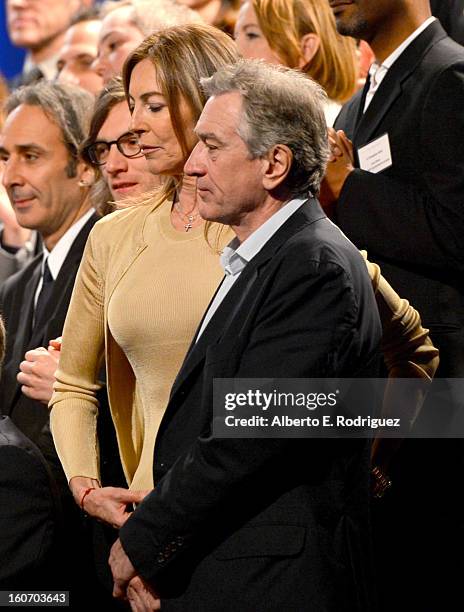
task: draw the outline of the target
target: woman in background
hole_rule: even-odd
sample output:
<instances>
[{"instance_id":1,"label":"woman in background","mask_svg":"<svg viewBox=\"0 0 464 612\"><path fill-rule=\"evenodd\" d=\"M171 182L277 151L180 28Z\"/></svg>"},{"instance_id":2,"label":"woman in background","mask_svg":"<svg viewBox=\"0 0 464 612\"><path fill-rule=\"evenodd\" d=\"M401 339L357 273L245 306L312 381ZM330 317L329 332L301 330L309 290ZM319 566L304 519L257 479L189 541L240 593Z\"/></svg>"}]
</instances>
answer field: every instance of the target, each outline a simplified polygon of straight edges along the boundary
<instances>
[{"instance_id":1,"label":"woman in background","mask_svg":"<svg viewBox=\"0 0 464 612\"><path fill-rule=\"evenodd\" d=\"M214 26L232 36L237 18L238 11L240 7L240 0L178 0L179 3L188 7L198 13L204 22Z\"/></svg>"},{"instance_id":2,"label":"woman in background","mask_svg":"<svg viewBox=\"0 0 464 612\"><path fill-rule=\"evenodd\" d=\"M238 48L243 57L264 59L270 63L281 64L291 68L298 68L319 83L325 90L329 99L325 112L328 125L332 125L342 104L356 92L358 68L355 40L340 36L336 29L333 13L327 0L247 0L241 7L235 30L235 37Z\"/></svg>"},{"instance_id":3,"label":"woman in background","mask_svg":"<svg viewBox=\"0 0 464 612\"><path fill-rule=\"evenodd\" d=\"M148 36L154 32L172 26L198 22L202 22L201 17L194 11L173 0L109 0L103 4L101 9L102 25L99 37L98 50L98 55L92 67L102 78L105 85L115 76L121 76L124 63L129 54Z\"/></svg>"}]
</instances>

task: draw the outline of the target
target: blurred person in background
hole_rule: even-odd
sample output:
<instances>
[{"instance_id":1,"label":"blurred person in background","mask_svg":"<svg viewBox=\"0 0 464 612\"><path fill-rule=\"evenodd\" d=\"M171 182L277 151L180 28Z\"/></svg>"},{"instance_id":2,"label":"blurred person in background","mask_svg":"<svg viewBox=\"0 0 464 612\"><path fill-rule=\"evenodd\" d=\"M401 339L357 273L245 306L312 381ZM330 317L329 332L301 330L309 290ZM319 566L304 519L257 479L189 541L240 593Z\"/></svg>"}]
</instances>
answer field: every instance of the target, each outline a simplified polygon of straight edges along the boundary
<instances>
[{"instance_id":1,"label":"blurred person in background","mask_svg":"<svg viewBox=\"0 0 464 612\"><path fill-rule=\"evenodd\" d=\"M59 51L62 46L66 32L74 15L81 9L91 6L94 0L6 0L7 16L7 25L10 38L14 45L26 49L27 54L22 74L12 80L11 87L13 88L39 80L43 78L50 80L54 78L56 73L56 63Z\"/></svg>"},{"instance_id":2,"label":"blurred person in background","mask_svg":"<svg viewBox=\"0 0 464 612\"><path fill-rule=\"evenodd\" d=\"M240 6L240 0L177 0L182 4L197 12L205 22L218 28L232 36L233 35L238 13Z\"/></svg>"},{"instance_id":3,"label":"blurred person in background","mask_svg":"<svg viewBox=\"0 0 464 612\"><path fill-rule=\"evenodd\" d=\"M247 0L241 7L235 30L235 37L238 48L244 58L260 58L272 63L299 69L318 82L325 90L329 99L325 106L326 117L328 125L332 125L343 103L347 101L357 89L358 63L356 57L356 46L354 40L339 36L336 30L334 17L326 0Z\"/></svg>"},{"instance_id":4,"label":"blurred person in background","mask_svg":"<svg viewBox=\"0 0 464 612\"><path fill-rule=\"evenodd\" d=\"M78 14L73 20L71 25L67 31L61 48L58 55L57 66L57 81L77 85L94 94L99 93L103 86L103 82L100 76L91 67L97 56L99 34L101 27L101 21L96 10L90 10Z\"/></svg>"},{"instance_id":5,"label":"blurred person in background","mask_svg":"<svg viewBox=\"0 0 464 612\"><path fill-rule=\"evenodd\" d=\"M202 21L198 14L173 0L125 0L115 1L111 0L102 5L101 13L103 21L98 44L98 56L93 66L97 74L101 76L106 85L113 77L121 75L124 62L129 54L148 36L158 30L177 25Z\"/></svg>"}]
</instances>

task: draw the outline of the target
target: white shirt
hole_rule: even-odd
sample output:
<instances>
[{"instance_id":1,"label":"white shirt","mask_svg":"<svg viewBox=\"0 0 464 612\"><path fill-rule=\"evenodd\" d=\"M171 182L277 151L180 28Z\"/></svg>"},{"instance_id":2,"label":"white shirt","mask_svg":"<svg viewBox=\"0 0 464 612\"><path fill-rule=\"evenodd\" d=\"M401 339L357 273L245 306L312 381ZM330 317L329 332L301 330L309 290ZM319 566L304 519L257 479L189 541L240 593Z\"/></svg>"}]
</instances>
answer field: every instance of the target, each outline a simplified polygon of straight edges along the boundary
<instances>
[{"instance_id":1,"label":"white shirt","mask_svg":"<svg viewBox=\"0 0 464 612\"><path fill-rule=\"evenodd\" d=\"M224 249L219 261L225 272L225 276L204 318L199 332L196 338L196 343L218 308L233 285L237 280L248 262L255 257L268 241L277 231L307 200L307 197L303 199L293 199L284 205L256 230L242 243L235 237Z\"/></svg>"},{"instance_id":2,"label":"white shirt","mask_svg":"<svg viewBox=\"0 0 464 612\"><path fill-rule=\"evenodd\" d=\"M59 54L56 54L41 62L37 64L33 63L30 55L28 54L25 60L22 73L24 75L34 68L40 69L43 75L45 80L49 81L53 81L57 74L57 62L59 58Z\"/></svg>"},{"instance_id":3,"label":"white shirt","mask_svg":"<svg viewBox=\"0 0 464 612\"><path fill-rule=\"evenodd\" d=\"M51 251L50 251L43 245L43 256L41 273L41 277L36 290L34 302L35 307L42 287L42 279L45 262L47 260L51 275L55 281L74 241L81 230L90 218L95 212L95 208L91 208L71 226L59 240Z\"/></svg>"},{"instance_id":4,"label":"white shirt","mask_svg":"<svg viewBox=\"0 0 464 612\"><path fill-rule=\"evenodd\" d=\"M407 38L381 63L374 61L369 70L370 86L365 100L364 111L365 112L370 104L375 93L391 67L399 58L409 45L432 23L437 19L432 16L425 21Z\"/></svg>"}]
</instances>

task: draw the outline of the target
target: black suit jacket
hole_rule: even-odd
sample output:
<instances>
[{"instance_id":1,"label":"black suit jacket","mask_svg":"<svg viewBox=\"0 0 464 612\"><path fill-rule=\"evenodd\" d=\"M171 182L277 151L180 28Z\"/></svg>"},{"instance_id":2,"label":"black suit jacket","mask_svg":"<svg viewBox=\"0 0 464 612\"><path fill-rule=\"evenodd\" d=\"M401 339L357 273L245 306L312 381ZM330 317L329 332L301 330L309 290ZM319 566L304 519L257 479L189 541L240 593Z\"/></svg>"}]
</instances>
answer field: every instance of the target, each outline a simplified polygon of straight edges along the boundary
<instances>
[{"instance_id":1,"label":"black suit jacket","mask_svg":"<svg viewBox=\"0 0 464 612\"><path fill-rule=\"evenodd\" d=\"M379 319L365 265L356 249L325 216L314 199L294 213L245 268L197 342L193 343L173 386L171 397L156 440L154 469L155 489L120 530L121 542L138 571L162 593L162 610L269 612L314 610L339 612L372 609L366 591L369 556L367 529L367 459L365 441L332 441L265 439L218 439L211 436L213 379L219 377L321 377L358 375L369 371L380 337Z\"/></svg>"},{"instance_id":2,"label":"black suit jacket","mask_svg":"<svg viewBox=\"0 0 464 612\"><path fill-rule=\"evenodd\" d=\"M60 585L60 569L57 560L57 550L63 534L63 518L61 500L55 480L41 452L12 422L8 417L4 416L0 419L0 530L1 534L0 543L0 587L5 588L50 588Z\"/></svg>"},{"instance_id":3,"label":"black suit jacket","mask_svg":"<svg viewBox=\"0 0 464 612\"><path fill-rule=\"evenodd\" d=\"M464 44L464 0L431 0L430 3L433 15L438 18L446 31L450 36L452 38L460 44Z\"/></svg>"},{"instance_id":4,"label":"black suit jacket","mask_svg":"<svg viewBox=\"0 0 464 612\"><path fill-rule=\"evenodd\" d=\"M389 135L393 166L377 174L355 169L345 182L337 206L337 222L350 239L360 248L368 249L369 258L380 264L384 275L402 297L408 298L421 314L424 325L430 328L432 339L440 350L440 375L452 377L464 376L464 250L462 245L464 233L464 112L464 49L448 37L439 23L435 21L408 47L389 70L363 116L364 92L359 92L343 108L335 124L336 129L344 129L353 142L356 149L386 133Z\"/></svg>"},{"instance_id":5,"label":"black suit jacket","mask_svg":"<svg viewBox=\"0 0 464 612\"><path fill-rule=\"evenodd\" d=\"M2 502L0 513L5 519L5 524L14 519L14 529L11 535L22 541L22 548L17 548L15 557L11 546L12 555L7 560L4 572L6 586L18 585L22 588L47 587L43 585L60 585L60 588L73 589L82 580L90 585L94 579L90 552L88 527L82 520L81 514L70 494L65 476L56 453L48 422L49 414L47 406L23 395L16 379L20 364L26 351L41 346L47 347L49 340L61 335L77 272L89 232L99 218L95 213L83 227L74 241L55 281L53 291L42 318L32 330L34 298L41 271L42 255L37 256L28 266L8 279L0 288L0 310L5 320L7 335L6 358L0 382L0 413L9 416L20 432L37 445L36 452L27 454L16 444L5 445L0 451L5 460L2 464L4 482L17 482L17 490L7 488L2 492L13 500L13 492L23 504L24 511L16 514L4 514ZM123 477L116 444L116 439L107 404L106 387L99 392L100 410L98 424L101 458L102 483L122 486ZM46 504L47 483L44 464L50 472L63 512L66 529L61 532L58 543L55 520ZM70 565L62 562L71 552L83 572L70 577ZM27 478L34 480L33 490L38 494L36 502L27 496ZM37 553L39 540L43 547L43 554L39 560ZM71 595L75 601L81 585ZM8 456L17 458L16 462L7 460ZM19 507L12 500L11 507ZM31 502L27 511L27 501ZM52 500L49 495L49 507Z\"/></svg>"},{"instance_id":6,"label":"black suit jacket","mask_svg":"<svg viewBox=\"0 0 464 612\"><path fill-rule=\"evenodd\" d=\"M41 346L47 347L49 340L61 335L77 272L89 232L98 219L97 215L93 215L84 226L74 241L55 281L53 291L41 321L37 321L33 331L32 324L34 308L34 299L41 272L42 254L38 255L28 266L5 281L0 290L0 310L5 321L7 340L5 359L0 387L0 412L10 416L13 421L32 441L37 442L44 426L48 420L49 412L47 407L40 402L28 398L21 393L20 386L16 379L20 364L26 351Z\"/></svg>"}]
</instances>

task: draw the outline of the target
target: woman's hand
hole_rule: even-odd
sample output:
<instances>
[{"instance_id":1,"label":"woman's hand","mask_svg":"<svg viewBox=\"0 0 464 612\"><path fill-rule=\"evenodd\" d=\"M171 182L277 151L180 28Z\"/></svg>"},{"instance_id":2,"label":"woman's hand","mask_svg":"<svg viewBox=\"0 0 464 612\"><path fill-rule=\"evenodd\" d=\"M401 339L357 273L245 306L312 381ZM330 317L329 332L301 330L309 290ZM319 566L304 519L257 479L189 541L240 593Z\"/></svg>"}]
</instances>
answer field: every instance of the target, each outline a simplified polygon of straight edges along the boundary
<instances>
[{"instance_id":1,"label":"woman's hand","mask_svg":"<svg viewBox=\"0 0 464 612\"><path fill-rule=\"evenodd\" d=\"M82 508L85 512L97 519L105 522L118 529L122 526L130 515L131 511L127 511L127 506L133 504L140 503L150 491L131 491L127 489L114 487L105 487L92 489L85 497Z\"/></svg>"}]
</instances>

